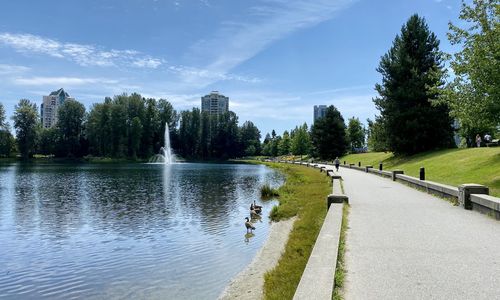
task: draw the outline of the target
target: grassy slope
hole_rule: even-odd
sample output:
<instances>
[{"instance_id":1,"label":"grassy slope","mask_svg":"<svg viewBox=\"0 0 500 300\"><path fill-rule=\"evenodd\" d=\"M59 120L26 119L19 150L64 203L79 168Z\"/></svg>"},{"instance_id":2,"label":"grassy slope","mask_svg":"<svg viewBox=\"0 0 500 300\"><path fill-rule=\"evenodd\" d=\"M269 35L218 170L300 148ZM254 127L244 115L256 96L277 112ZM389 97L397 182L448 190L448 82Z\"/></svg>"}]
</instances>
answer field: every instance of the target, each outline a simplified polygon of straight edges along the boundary
<instances>
[{"instance_id":1,"label":"grassy slope","mask_svg":"<svg viewBox=\"0 0 500 300\"><path fill-rule=\"evenodd\" d=\"M355 163L361 162L362 165L373 165L374 168L378 168L379 163L382 162L384 166L384 170L399 169L404 170L407 175L418 177L420 167L425 167L426 175L427 180L443 183L455 186L465 183L474 183L486 185L490 188L490 194L495 196L500 197L500 147L487 148L451 149L424 153L408 157L396 157L389 153L378 152L374 153L353 154L342 157L340 162Z\"/></svg>"},{"instance_id":2,"label":"grassy slope","mask_svg":"<svg viewBox=\"0 0 500 300\"><path fill-rule=\"evenodd\" d=\"M325 199L331 190L330 179L316 169L306 168L302 166L278 164L267 164L281 171L287 175L286 184L279 189L279 198L280 204L275 216L279 219L286 219L296 215L298 216L288 240L285 250L276 267L265 275L264 294L266 299L292 299L302 274L326 215L326 206Z\"/></svg>"}]
</instances>

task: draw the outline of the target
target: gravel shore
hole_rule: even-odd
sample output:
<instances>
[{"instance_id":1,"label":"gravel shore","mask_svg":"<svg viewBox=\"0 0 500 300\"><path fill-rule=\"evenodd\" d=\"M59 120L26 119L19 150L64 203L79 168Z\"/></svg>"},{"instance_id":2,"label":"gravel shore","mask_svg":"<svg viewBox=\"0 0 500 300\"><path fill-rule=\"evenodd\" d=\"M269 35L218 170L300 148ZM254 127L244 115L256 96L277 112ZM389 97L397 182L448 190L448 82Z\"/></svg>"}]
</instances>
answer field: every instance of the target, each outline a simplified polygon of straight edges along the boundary
<instances>
[{"instance_id":1,"label":"gravel shore","mask_svg":"<svg viewBox=\"0 0 500 300\"><path fill-rule=\"evenodd\" d=\"M250 264L241 272L236 276L219 297L221 300L232 299L263 299L263 294L264 274L275 267L284 250L290 232L297 217L294 217L288 220L272 223L268 237L263 247L258 252Z\"/></svg>"}]
</instances>

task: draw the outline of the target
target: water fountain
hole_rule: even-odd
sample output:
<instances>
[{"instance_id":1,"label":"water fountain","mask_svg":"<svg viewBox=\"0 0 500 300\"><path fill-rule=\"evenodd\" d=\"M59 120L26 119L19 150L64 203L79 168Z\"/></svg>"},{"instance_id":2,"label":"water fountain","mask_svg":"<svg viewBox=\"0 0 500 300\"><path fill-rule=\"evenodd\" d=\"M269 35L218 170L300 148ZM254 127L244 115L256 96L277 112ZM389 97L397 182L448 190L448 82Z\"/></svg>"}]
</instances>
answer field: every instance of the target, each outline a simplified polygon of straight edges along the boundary
<instances>
[{"instance_id":1,"label":"water fountain","mask_svg":"<svg viewBox=\"0 0 500 300\"><path fill-rule=\"evenodd\" d=\"M164 147L160 148L159 154L154 155L150 160L149 162L152 163L156 163L171 164L175 162L175 156L172 152L170 142L169 127L167 122L165 125L164 140L165 140L164 144Z\"/></svg>"}]
</instances>

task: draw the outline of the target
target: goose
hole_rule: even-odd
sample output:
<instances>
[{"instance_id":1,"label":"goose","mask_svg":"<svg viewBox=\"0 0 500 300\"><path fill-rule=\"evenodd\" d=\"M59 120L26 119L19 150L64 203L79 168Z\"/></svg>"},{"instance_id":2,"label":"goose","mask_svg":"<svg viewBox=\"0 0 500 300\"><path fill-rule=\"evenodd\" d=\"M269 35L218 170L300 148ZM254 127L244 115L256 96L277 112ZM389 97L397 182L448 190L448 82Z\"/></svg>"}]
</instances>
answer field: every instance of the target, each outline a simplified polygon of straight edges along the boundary
<instances>
[{"instance_id":1,"label":"goose","mask_svg":"<svg viewBox=\"0 0 500 300\"><path fill-rule=\"evenodd\" d=\"M262 206L256 205L256 201L254 199L254 204L253 202L254 208L261 210L262 210Z\"/></svg>"},{"instance_id":2,"label":"goose","mask_svg":"<svg viewBox=\"0 0 500 300\"><path fill-rule=\"evenodd\" d=\"M252 219L256 218L260 218L260 216L257 211L253 210L250 210L250 215Z\"/></svg>"},{"instance_id":3,"label":"goose","mask_svg":"<svg viewBox=\"0 0 500 300\"><path fill-rule=\"evenodd\" d=\"M247 231L248 234L249 229L251 233L253 229L254 230L256 229L249 220L249 218L248 217L245 218L246 220L245 224Z\"/></svg>"},{"instance_id":4,"label":"goose","mask_svg":"<svg viewBox=\"0 0 500 300\"><path fill-rule=\"evenodd\" d=\"M261 208L258 208L252 203L250 207L250 211L254 211L259 214L263 211L262 210Z\"/></svg>"}]
</instances>

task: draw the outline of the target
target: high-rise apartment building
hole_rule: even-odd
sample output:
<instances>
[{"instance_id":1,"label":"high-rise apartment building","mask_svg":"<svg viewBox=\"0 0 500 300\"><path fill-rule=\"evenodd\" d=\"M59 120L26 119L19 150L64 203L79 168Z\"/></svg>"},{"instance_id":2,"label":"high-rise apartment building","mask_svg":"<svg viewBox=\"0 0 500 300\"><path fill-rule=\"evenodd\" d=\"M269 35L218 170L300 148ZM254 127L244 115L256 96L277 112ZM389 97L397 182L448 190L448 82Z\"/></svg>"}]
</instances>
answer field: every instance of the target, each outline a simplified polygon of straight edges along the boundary
<instances>
[{"instance_id":1,"label":"high-rise apartment building","mask_svg":"<svg viewBox=\"0 0 500 300\"><path fill-rule=\"evenodd\" d=\"M201 97L201 112L208 112L212 115L219 115L229 111L229 98L221 94L217 91L213 91L208 95L204 95L206 96Z\"/></svg>"},{"instance_id":2,"label":"high-rise apartment building","mask_svg":"<svg viewBox=\"0 0 500 300\"><path fill-rule=\"evenodd\" d=\"M322 118L324 117L326 113L327 107L326 105L315 105L314 108L314 120L315 122L318 118Z\"/></svg>"},{"instance_id":3,"label":"high-rise apartment building","mask_svg":"<svg viewBox=\"0 0 500 300\"><path fill-rule=\"evenodd\" d=\"M43 102L41 105L41 115L42 127L46 128L54 127L57 122L57 111L60 105L61 105L67 100L76 100L73 98L71 98L67 92L66 93L62 87L60 90L54 91L47 96L43 96Z\"/></svg>"}]
</instances>

